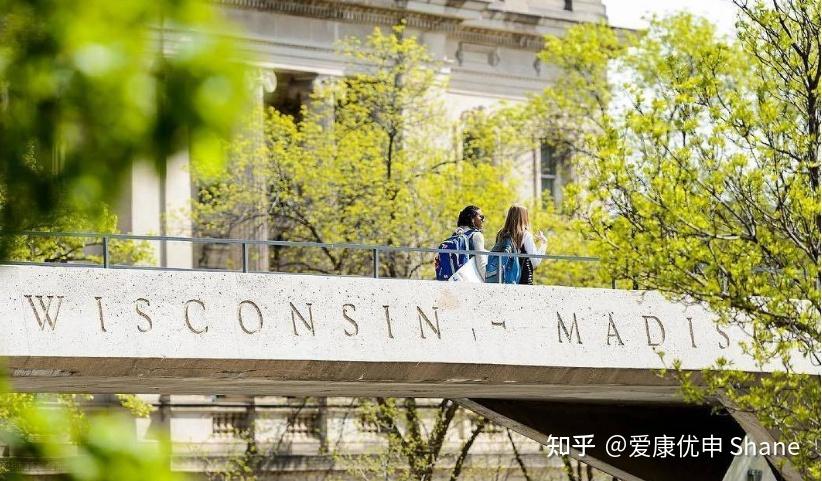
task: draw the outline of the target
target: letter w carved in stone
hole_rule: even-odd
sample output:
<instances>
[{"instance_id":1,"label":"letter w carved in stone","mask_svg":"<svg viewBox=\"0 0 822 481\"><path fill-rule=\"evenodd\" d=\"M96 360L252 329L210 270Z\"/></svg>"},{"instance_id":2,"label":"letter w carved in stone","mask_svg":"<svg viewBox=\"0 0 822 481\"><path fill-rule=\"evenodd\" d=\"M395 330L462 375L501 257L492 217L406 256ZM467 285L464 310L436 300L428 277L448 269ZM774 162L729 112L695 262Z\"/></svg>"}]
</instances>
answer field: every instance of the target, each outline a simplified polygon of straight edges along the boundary
<instances>
[{"instance_id":1,"label":"letter w carved in stone","mask_svg":"<svg viewBox=\"0 0 822 481\"><path fill-rule=\"evenodd\" d=\"M48 302L44 302L42 295L32 296L34 295L24 295L27 299L32 309L37 322L42 331L47 323L53 332L57 322L62 301L64 296L45 296ZM55 297L58 299L53 318L51 314L51 306ZM36 297L38 301L41 309L39 311L32 297Z\"/></svg>"}]
</instances>

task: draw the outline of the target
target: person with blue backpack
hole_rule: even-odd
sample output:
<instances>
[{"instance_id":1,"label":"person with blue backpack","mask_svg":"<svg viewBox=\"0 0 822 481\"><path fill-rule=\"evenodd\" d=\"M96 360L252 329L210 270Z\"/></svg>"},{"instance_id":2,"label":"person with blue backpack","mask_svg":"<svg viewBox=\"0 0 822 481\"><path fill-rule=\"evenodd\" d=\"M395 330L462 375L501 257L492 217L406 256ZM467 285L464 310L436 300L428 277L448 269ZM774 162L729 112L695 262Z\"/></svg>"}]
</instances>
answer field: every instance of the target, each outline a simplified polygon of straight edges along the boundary
<instances>
[{"instance_id":1,"label":"person with blue backpack","mask_svg":"<svg viewBox=\"0 0 822 481\"><path fill-rule=\"evenodd\" d=\"M498 232L495 244L490 252L511 253L509 254L524 253L535 255L543 255L546 250L546 239L544 233L538 232L535 237L530 231L530 225L527 209L523 206L514 204L509 208L504 225ZM519 258L512 256L499 256L489 255L485 278L487 283L526 284L533 284L533 270L542 260L538 258Z\"/></svg>"},{"instance_id":2,"label":"person with blue backpack","mask_svg":"<svg viewBox=\"0 0 822 481\"><path fill-rule=\"evenodd\" d=\"M479 251L485 251L484 242L484 236L482 230L485 218L480 208L473 205L468 205L460 212L457 222L457 228L452 235L441 243L438 248L442 250L451 250L456 252L439 252L435 260L435 269L437 280L448 280L463 266L470 260L474 260L481 279L485 277L486 257L481 255L472 256L460 251L468 250Z\"/></svg>"}]
</instances>

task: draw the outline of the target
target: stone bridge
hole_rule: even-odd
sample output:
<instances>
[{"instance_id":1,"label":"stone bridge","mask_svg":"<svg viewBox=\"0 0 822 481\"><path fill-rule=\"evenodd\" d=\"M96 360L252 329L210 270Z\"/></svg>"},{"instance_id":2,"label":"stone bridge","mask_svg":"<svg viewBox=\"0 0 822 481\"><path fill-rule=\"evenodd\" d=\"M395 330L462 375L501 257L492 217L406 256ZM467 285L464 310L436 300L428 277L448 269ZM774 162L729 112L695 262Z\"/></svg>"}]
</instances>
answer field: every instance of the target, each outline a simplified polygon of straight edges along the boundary
<instances>
[{"instance_id":1,"label":"stone bridge","mask_svg":"<svg viewBox=\"0 0 822 481\"><path fill-rule=\"evenodd\" d=\"M700 305L667 301L657 292L584 288L497 285L305 275L31 266L0 266L0 355L5 359L13 387L18 391L55 392L349 396L443 397L456 399L463 405L544 444L571 439L570 454L623 480L722 480L735 460L731 447L736 438L772 443L773 435L744 414L712 415L710 407L684 403L675 380L658 372L678 359L683 369L696 372L709 367L720 357L730 360L737 369L764 373L778 366L758 366L745 354L743 343L751 337L741 326L718 326L712 313ZM606 441L615 436L722 438L723 450L707 455L668 458L616 456L606 451ZM798 357L801 371L818 375L818 366ZM778 473L786 479L800 479L789 463ZM584 435L593 435L592 447L578 446Z\"/></svg>"}]
</instances>

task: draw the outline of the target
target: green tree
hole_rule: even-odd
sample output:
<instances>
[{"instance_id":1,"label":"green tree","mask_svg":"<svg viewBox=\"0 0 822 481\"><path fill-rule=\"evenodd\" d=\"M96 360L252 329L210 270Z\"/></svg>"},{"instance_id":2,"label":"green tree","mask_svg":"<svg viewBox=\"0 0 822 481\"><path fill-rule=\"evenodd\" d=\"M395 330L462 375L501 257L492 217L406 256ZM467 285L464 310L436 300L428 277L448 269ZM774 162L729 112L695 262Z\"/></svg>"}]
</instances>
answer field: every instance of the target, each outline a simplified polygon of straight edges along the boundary
<instances>
[{"instance_id":1,"label":"green tree","mask_svg":"<svg viewBox=\"0 0 822 481\"><path fill-rule=\"evenodd\" d=\"M447 434L458 417L465 414L455 402L443 398L434 409L423 410L414 398L376 398L360 400L359 408L364 424L373 426L379 432L384 434L387 444L385 451L369 461L362 457L341 456L347 463L349 472L363 479L420 480L432 480L439 463L446 457L453 458L453 465L449 464L445 473L450 481L456 481L464 473L465 463L474 443L483 432L489 421L479 416L472 425L470 432L455 453L444 449ZM423 411L431 414L430 419L422 415Z\"/></svg>"},{"instance_id":2,"label":"green tree","mask_svg":"<svg viewBox=\"0 0 822 481\"><path fill-rule=\"evenodd\" d=\"M543 230L547 237L547 246L546 254L557 256L557 259L544 259L534 272L534 283L542 285L555 285L575 287L588 287L611 288L613 279L608 271L597 259L593 244L577 226L573 213L561 208L556 210L551 203L531 202L528 206L533 230Z\"/></svg>"},{"instance_id":3,"label":"green tree","mask_svg":"<svg viewBox=\"0 0 822 481\"><path fill-rule=\"evenodd\" d=\"M561 68L560 80L534 103L547 122L557 122L551 112L561 109L566 122L583 126L584 134L572 145L580 182L569 193L600 258L610 274L636 288L654 289L685 301L706 303L724 322L746 326L755 335L743 346L758 363L780 366L779 372L761 378L745 373L719 359L715 370L705 372L706 386L697 386L687 373L682 373L687 398L700 401L719 397L732 412L749 413L781 440L800 442L802 452L781 469L794 477L819 478L819 377L796 373L797 360L818 362L820 329L819 280L819 91L820 63L818 2L809 0L763 2L738 0L739 14L736 39L719 39L709 22L682 15L653 22L647 33L619 42L615 33L602 26L575 26L564 39L549 38L540 58Z\"/></svg>"}]
</instances>

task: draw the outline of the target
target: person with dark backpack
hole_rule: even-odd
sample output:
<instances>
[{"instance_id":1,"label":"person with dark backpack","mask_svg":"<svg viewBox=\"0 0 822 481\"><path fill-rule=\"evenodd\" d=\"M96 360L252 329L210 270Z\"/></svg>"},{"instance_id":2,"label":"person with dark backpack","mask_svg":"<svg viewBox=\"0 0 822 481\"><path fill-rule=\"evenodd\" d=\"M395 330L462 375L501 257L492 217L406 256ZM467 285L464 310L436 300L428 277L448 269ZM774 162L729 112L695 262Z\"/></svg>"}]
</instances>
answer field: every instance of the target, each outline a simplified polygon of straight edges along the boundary
<instances>
[{"instance_id":1,"label":"person with dark backpack","mask_svg":"<svg viewBox=\"0 0 822 481\"><path fill-rule=\"evenodd\" d=\"M470 204L460 212L457 222L457 228L452 235L443 241L438 248L455 251L464 250L485 251L482 229L485 218L479 207ZM474 260L481 277L485 277L486 256L479 255L471 256L463 252L439 252L435 260L435 270L437 280L447 280L470 260Z\"/></svg>"}]
</instances>

